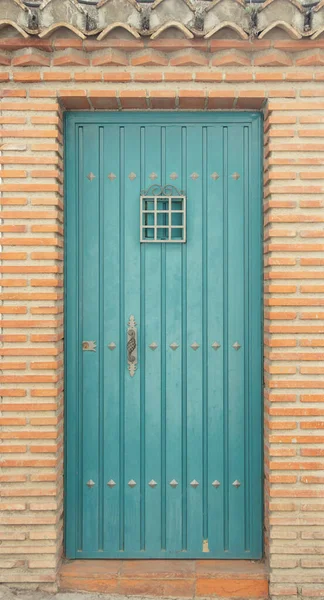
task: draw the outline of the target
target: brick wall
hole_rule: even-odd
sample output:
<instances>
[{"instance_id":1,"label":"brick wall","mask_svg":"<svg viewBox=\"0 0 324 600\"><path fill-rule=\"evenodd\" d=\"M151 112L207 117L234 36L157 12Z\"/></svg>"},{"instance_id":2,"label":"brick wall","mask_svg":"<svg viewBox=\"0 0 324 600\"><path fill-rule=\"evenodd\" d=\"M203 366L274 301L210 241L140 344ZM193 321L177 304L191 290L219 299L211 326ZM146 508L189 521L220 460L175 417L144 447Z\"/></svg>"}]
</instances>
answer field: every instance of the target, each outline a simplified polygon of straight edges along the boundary
<instances>
[{"instance_id":1,"label":"brick wall","mask_svg":"<svg viewBox=\"0 0 324 600\"><path fill-rule=\"evenodd\" d=\"M324 439L323 351L324 313L324 266L323 160L324 115L323 90L318 87L305 86L270 100L266 109L265 132L266 137L264 202L265 206L265 360L264 367L265 389L266 507L271 576L270 591L273 597L295 595L310 598L323 596L324 536L324 479L323 475Z\"/></svg>"},{"instance_id":2,"label":"brick wall","mask_svg":"<svg viewBox=\"0 0 324 600\"><path fill-rule=\"evenodd\" d=\"M62 552L63 442L63 250L62 110L128 109L263 110L265 115L264 198L265 224L265 553L270 565L271 598L318 597L324 594L324 476L324 454L323 335L324 330L323 235L324 79L322 70L324 41L263 41L209 40L158 40L144 44L142 40L81 41L75 38L33 41L24 49L25 42L12 38L0 38L0 53L2 89L0 106L1 224L2 243L1 258L2 285L0 310L2 323L1 370L1 479L0 526L1 582L54 588Z\"/></svg>"},{"instance_id":3,"label":"brick wall","mask_svg":"<svg viewBox=\"0 0 324 600\"><path fill-rule=\"evenodd\" d=\"M63 448L63 199L62 176L62 113L54 97L49 99L31 89L9 87L2 90L0 125L1 203L1 306L1 412L1 462L0 545L2 581L22 584L55 583L57 563L61 554L63 481L62 476Z\"/></svg>"}]
</instances>

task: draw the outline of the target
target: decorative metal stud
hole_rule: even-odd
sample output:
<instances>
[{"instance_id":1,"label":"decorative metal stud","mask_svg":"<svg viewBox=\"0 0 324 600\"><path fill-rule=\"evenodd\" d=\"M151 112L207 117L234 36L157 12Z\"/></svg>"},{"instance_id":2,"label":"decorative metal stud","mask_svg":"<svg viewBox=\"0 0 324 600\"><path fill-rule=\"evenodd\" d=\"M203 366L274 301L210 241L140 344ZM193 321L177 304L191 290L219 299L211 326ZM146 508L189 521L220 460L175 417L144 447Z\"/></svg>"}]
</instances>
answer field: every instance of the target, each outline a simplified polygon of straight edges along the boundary
<instances>
[{"instance_id":1,"label":"decorative metal stud","mask_svg":"<svg viewBox=\"0 0 324 600\"><path fill-rule=\"evenodd\" d=\"M116 175L113 173L111 171L108 175L108 179L111 181L114 181L116 179Z\"/></svg>"},{"instance_id":2,"label":"decorative metal stud","mask_svg":"<svg viewBox=\"0 0 324 600\"><path fill-rule=\"evenodd\" d=\"M132 479L128 482L128 486L132 488L136 486L136 482Z\"/></svg>"},{"instance_id":3,"label":"decorative metal stud","mask_svg":"<svg viewBox=\"0 0 324 600\"><path fill-rule=\"evenodd\" d=\"M158 175L154 172L152 172L149 176L149 177L152 181L158 178Z\"/></svg>"},{"instance_id":4,"label":"decorative metal stud","mask_svg":"<svg viewBox=\"0 0 324 600\"><path fill-rule=\"evenodd\" d=\"M82 347L83 351L91 351L95 352L96 350L96 342L94 341L83 341L82 343Z\"/></svg>"},{"instance_id":5,"label":"decorative metal stud","mask_svg":"<svg viewBox=\"0 0 324 600\"><path fill-rule=\"evenodd\" d=\"M173 344L170 344L170 348L174 351L180 346L175 342L171 343Z\"/></svg>"},{"instance_id":6,"label":"decorative metal stud","mask_svg":"<svg viewBox=\"0 0 324 600\"><path fill-rule=\"evenodd\" d=\"M110 342L112 343L108 344L108 348L112 351L116 348L116 344L114 342Z\"/></svg>"},{"instance_id":7,"label":"decorative metal stud","mask_svg":"<svg viewBox=\"0 0 324 600\"><path fill-rule=\"evenodd\" d=\"M212 483L212 486L216 488L217 488L221 485L219 481L218 480L214 480Z\"/></svg>"},{"instance_id":8,"label":"decorative metal stud","mask_svg":"<svg viewBox=\"0 0 324 600\"><path fill-rule=\"evenodd\" d=\"M196 342L192 343L194 344L191 344L191 348L195 351L201 346Z\"/></svg>"},{"instance_id":9,"label":"decorative metal stud","mask_svg":"<svg viewBox=\"0 0 324 600\"><path fill-rule=\"evenodd\" d=\"M199 482L194 479L190 484L193 488L197 488L199 486Z\"/></svg>"},{"instance_id":10,"label":"decorative metal stud","mask_svg":"<svg viewBox=\"0 0 324 600\"><path fill-rule=\"evenodd\" d=\"M170 178L171 180L175 180L178 179L178 174L174 172L170 174Z\"/></svg>"},{"instance_id":11,"label":"decorative metal stud","mask_svg":"<svg viewBox=\"0 0 324 600\"><path fill-rule=\"evenodd\" d=\"M111 488L113 488L116 484L117 483L113 480L111 479L107 482L107 486Z\"/></svg>"},{"instance_id":12,"label":"decorative metal stud","mask_svg":"<svg viewBox=\"0 0 324 600\"><path fill-rule=\"evenodd\" d=\"M149 346L149 349L150 347L152 351L156 350L158 348L158 344L156 342L152 342Z\"/></svg>"},{"instance_id":13,"label":"decorative metal stud","mask_svg":"<svg viewBox=\"0 0 324 600\"><path fill-rule=\"evenodd\" d=\"M136 180L136 174L133 172L131 172L128 176L128 177L132 182L135 178Z\"/></svg>"},{"instance_id":14,"label":"decorative metal stud","mask_svg":"<svg viewBox=\"0 0 324 600\"><path fill-rule=\"evenodd\" d=\"M237 488L240 487L241 483L237 480L235 480L232 485Z\"/></svg>"},{"instance_id":15,"label":"decorative metal stud","mask_svg":"<svg viewBox=\"0 0 324 600\"><path fill-rule=\"evenodd\" d=\"M90 181L91 183L92 181L95 177L96 177L91 171L87 176L87 177Z\"/></svg>"},{"instance_id":16,"label":"decorative metal stud","mask_svg":"<svg viewBox=\"0 0 324 600\"><path fill-rule=\"evenodd\" d=\"M221 176L219 175L216 171L212 173L211 178L215 181Z\"/></svg>"},{"instance_id":17,"label":"decorative metal stud","mask_svg":"<svg viewBox=\"0 0 324 600\"><path fill-rule=\"evenodd\" d=\"M238 180L240 178L240 174L239 174L236 172L234 172L231 177L235 180Z\"/></svg>"},{"instance_id":18,"label":"decorative metal stud","mask_svg":"<svg viewBox=\"0 0 324 600\"><path fill-rule=\"evenodd\" d=\"M95 484L95 482L91 479L85 484L90 488L92 488Z\"/></svg>"},{"instance_id":19,"label":"decorative metal stud","mask_svg":"<svg viewBox=\"0 0 324 600\"><path fill-rule=\"evenodd\" d=\"M221 346L218 342L215 341L212 345L212 347L215 351L219 349Z\"/></svg>"},{"instance_id":20,"label":"decorative metal stud","mask_svg":"<svg viewBox=\"0 0 324 600\"><path fill-rule=\"evenodd\" d=\"M178 482L174 479L170 482L170 486L174 488L176 488L178 484Z\"/></svg>"},{"instance_id":21,"label":"decorative metal stud","mask_svg":"<svg viewBox=\"0 0 324 600\"><path fill-rule=\"evenodd\" d=\"M197 180L199 178L199 174L195 172L191 174L190 177L192 180Z\"/></svg>"},{"instance_id":22,"label":"decorative metal stud","mask_svg":"<svg viewBox=\"0 0 324 600\"><path fill-rule=\"evenodd\" d=\"M157 486L157 482L156 481L152 479L149 483L148 485L152 488L156 487Z\"/></svg>"},{"instance_id":23,"label":"decorative metal stud","mask_svg":"<svg viewBox=\"0 0 324 600\"><path fill-rule=\"evenodd\" d=\"M241 346L237 341L231 346L237 351L241 348Z\"/></svg>"}]
</instances>

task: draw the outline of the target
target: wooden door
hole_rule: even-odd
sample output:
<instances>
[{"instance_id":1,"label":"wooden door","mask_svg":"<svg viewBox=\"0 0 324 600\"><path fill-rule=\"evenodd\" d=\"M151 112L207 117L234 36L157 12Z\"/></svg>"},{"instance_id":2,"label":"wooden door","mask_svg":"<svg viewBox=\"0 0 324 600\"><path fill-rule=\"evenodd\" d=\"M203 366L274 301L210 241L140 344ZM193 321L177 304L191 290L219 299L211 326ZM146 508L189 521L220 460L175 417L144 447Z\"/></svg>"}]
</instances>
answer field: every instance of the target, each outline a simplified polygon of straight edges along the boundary
<instances>
[{"instance_id":1,"label":"wooden door","mask_svg":"<svg viewBox=\"0 0 324 600\"><path fill-rule=\"evenodd\" d=\"M66 424L66 527L67 555L71 558L260 558L262 550L261 303L261 269L260 116L252 113L128 113L67 113L66 126ZM186 197L180 218L166 212L171 192ZM154 224L161 226L155 243L140 242L140 226ZM186 230L168 242L161 228L180 223ZM153 195L158 188L159 202L146 204L140 217L140 196Z\"/></svg>"}]
</instances>

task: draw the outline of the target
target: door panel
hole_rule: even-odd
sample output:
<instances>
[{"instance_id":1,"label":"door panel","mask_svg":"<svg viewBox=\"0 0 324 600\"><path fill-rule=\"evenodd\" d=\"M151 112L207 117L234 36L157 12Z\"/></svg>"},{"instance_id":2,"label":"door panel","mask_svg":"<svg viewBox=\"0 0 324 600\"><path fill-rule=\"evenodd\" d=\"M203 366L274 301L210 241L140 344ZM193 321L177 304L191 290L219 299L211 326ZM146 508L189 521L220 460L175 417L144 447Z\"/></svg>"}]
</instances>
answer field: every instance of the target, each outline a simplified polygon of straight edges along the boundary
<instances>
[{"instance_id":1,"label":"door panel","mask_svg":"<svg viewBox=\"0 0 324 600\"><path fill-rule=\"evenodd\" d=\"M73 558L259 558L262 552L261 289L260 116L252 113L135 113L109 114L71 113L66 115L66 524L67 556ZM173 184L187 196L187 243L140 243L140 193L154 184ZM132 314L138 331L137 368L132 378L127 363L127 327ZM94 351L81 349L84 341L96 343Z\"/></svg>"}]
</instances>

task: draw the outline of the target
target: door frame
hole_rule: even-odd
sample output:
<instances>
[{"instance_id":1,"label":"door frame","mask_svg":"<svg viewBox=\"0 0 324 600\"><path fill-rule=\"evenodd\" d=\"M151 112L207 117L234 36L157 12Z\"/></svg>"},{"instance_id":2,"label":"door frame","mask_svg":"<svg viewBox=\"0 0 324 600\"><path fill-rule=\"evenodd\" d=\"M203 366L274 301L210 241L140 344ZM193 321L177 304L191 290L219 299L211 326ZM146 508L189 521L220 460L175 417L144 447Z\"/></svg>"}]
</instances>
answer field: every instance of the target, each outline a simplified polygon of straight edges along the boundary
<instances>
[{"instance_id":1,"label":"door frame","mask_svg":"<svg viewBox=\"0 0 324 600\"><path fill-rule=\"evenodd\" d=\"M64 262L65 281L64 286L64 338L65 342L64 361L64 407L64 524L65 552L67 556L77 558L75 513L73 509L76 499L77 472L73 472L76 467L76 451L77 431L75 415L77 406L76 401L78 391L74 386L74 382L67 376L70 363L74 364L71 372L78 372L79 366L76 359L77 353L69 350L80 346L81 341L77 327L68 326L70 313L74 318L74 323L79 321L78 293L76 282L79 260L76 253L69 252L69 248L75 247L77 238L77 218L78 210L74 185L76 173L76 160L69 161L69 167L67 158L74 142L74 157L78 156L77 151L75 131L79 124L121 124L178 123L183 121L187 124L197 123L202 124L220 123L224 125L233 123L250 124L252 129L251 144L251 156L259 174L251 187L251 194L259 199L259 205L260 233L259 248L255 260L258 265L259 279L259 293L260 305L255 307L260 316L254 342L260 350L256 355L260 368L260 391L259 430L261 438L259 442L261 451L259 461L261 483L259 496L255 512L261 520L261 553L263 548L264 511L263 500L264 492L263 487L264 471L263 424L264 402L263 393L264 383L263 360L263 335L264 331L263 310L263 228L262 191L263 157L263 113L254 111L230 111L226 112L182 111L122 111L99 112L83 111L72 111L64 113L64 171L65 175L64 190L64 221L65 225Z\"/></svg>"}]
</instances>

